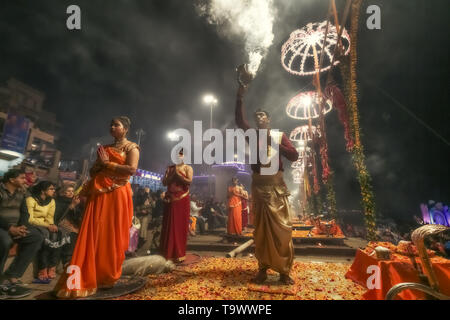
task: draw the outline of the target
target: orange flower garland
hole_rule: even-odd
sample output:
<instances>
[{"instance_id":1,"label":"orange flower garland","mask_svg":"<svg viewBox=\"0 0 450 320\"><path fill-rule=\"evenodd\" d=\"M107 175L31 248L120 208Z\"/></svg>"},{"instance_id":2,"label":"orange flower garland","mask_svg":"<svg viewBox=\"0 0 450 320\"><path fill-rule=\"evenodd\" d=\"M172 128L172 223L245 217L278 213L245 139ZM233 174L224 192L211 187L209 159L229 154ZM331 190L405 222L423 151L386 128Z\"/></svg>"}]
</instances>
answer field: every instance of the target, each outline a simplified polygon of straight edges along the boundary
<instances>
[{"instance_id":1,"label":"orange flower garland","mask_svg":"<svg viewBox=\"0 0 450 320\"><path fill-rule=\"evenodd\" d=\"M372 241L376 240L376 218L374 198L371 182L371 177L367 169L365 162L364 148L361 142L360 136L359 113L358 108L356 75L357 53L357 38L359 18L362 0L356 0L352 2L351 13L351 37L352 43L349 62L346 58L340 65L341 72L344 80L344 86L351 129L354 139L355 144L352 149L352 159L358 175L358 179L361 188L362 204L364 210L367 233L367 239Z\"/></svg>"}]
</instances>

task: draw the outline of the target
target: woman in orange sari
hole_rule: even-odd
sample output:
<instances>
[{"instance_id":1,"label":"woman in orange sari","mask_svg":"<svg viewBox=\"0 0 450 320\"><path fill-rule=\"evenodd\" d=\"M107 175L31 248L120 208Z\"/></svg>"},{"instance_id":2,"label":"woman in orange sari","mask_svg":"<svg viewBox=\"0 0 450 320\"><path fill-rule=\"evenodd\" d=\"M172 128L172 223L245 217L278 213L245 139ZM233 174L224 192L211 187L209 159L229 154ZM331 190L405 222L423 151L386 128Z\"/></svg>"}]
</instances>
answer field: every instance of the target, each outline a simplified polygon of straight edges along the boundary
<instances>
[{"instance_id":1,"label":"woman in orange sari","mask_svg":"<svg viewBox=\"0 0 450 320\"><path fill-rule=\"evenodd\" d=\"M231 235L242 235L242 205L241 200L242 194L241 189L238 184L238 179L233 177L232 182L233 185L228 188L228 205L229 209L228 220L227 233Z\"/></svg>"},{"instance_id":2,"label":"woman in orange sari","mask_svg":"<svg viewBox=\"0 0 450 320\"><path fill-rule=\"evenodd\" d=\"M126 117L117 117L111 121L110 133L116 139L113 144L99 147L97 160L90 171L91 178L85 185L82 192L87 198L86 206L78 238L71 261L65 272L59 280L54 290L57 297L62 298L73 298L84 297L95 294L98 288L112 288L121 275L123 263L129 240L129 230L131 226L133 213L132 190L128 180L136 171L139 158L139 149L138 145L125 139L130 126L130 120Z\"/></svg>"}]
</instances>

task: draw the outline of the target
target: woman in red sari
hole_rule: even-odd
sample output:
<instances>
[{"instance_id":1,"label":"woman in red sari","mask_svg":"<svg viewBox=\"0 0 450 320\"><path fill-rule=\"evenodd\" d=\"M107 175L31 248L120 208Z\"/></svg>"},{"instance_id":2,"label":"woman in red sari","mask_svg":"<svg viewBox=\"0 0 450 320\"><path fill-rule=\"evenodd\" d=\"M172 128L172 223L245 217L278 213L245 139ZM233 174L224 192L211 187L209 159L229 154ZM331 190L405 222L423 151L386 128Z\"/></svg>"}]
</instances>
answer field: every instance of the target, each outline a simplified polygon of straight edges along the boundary
<instances>
[{"instance_id":1,"label":"woman in red sari","mask_svg":"<svg viewBox=\"0 0 450 320\"><path fill-rule=\"evenodd\" d=\"M163 222L161 233L160 248L161 253L166 259L174 261L176 263L180 263L185 260L187 241L187 236L189 228L190 212L190 204L189 187L192 181L193 175L193 171L192 167L183 163L183 149L180 149L179 156L180 163L176 165L172 165L168 167L162 182L167 188L164 211Z\"/></svg>"},{"instance_id":2,"label":"woman in red sari","mask_svg":"<svg viewBox=\"0 0 450 320\"><path fill-rule=\"evenodd\" d=\"M138 145L125 139L130 126L130 120L126 117L117 117L111 121L110 133L115 139L114 144L99 147L97 160L90 171L91 178L84 187L82 193L87 199L84 215L78 238L70 264L59 280L54 290L58 298L73 298L84 297L95 294L98 288L112 288L121 275L123 263L129 240L129 232L132 222L133 211L132 192L129 179L137 169L139 157L139 149Z\"/></svg>"},{"instance_id":3,"label":"woman in red sari","mask_svg":"<svg viewBox=\"0 0 450 320\"><path fill-rule=\"evenodd\" d=\"M232 182L233 185L228 188L228 206L229 210L228 219L227 233L231 235L242 235L242 205L241 200L242 194L241 189L238 184L238 179L233 177Z\"/></svg>"}]
</instances>

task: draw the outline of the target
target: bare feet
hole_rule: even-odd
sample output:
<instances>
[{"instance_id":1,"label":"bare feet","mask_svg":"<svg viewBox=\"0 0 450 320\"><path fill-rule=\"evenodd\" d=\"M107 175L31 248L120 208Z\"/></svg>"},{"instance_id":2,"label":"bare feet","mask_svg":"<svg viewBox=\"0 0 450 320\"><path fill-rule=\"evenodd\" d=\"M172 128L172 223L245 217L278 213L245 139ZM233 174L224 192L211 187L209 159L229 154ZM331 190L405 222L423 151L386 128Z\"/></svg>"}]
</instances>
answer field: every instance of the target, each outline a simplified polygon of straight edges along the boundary
<instances>
[{"instance_id":1,"label":"bare feet","mask_svg":"<svg viewBox=\"0 0 450 320\"><path fill-rule=\"evenodd\" d=\"M267 275L266 270L260 270L255 278L254 278L250 281L257 284L261 284L267 280Z\"/></svg>"},{"instance_id":2,"label":"bare feet","mask_svg":"<svg viewBox=\"0 0 450 320\"><path fill-rule=\"evenodd\" d=\"M285 274L280 274L280 279L279 279L281 283L283 283L285 285L291 285L295 284L294 280L292 278L291 279L289 275Z\"/></svg>"}]
</instances>

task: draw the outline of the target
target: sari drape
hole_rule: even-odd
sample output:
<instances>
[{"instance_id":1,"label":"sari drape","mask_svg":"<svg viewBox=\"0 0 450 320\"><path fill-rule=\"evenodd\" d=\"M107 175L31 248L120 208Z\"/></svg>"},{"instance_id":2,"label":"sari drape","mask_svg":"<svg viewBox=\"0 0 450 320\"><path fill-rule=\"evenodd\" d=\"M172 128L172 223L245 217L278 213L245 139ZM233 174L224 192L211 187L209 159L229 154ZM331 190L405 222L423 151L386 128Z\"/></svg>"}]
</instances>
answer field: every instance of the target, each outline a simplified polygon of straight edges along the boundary
<instances>
[{"instance_id":1,"label":"sari drape","mask_svg":"<svg viewBox=\"0 0 450 320\"><path fill-rule=\"evenodd\" d=\"M166 259L179 262L184 260L186 255L187 237L189 228L190 214L190 206L189 185L173 182L168 186L166 194L163 221L161 233L160 248L161 253Z\"/></svg>"},{"instance_id":2,"label":"sari drape","mask_svg":"<svg viewBox=\"0 0 450 320\"><path fill-rule=\"evenodd\" d=\"M237 187L229 187L228 191L229 195L228 205L229 209L228 218L227 233L231 235L242 235L242 207L241 198L234 193L237 192Z\"/></svg>"},{"instance_id":3,"label":"sari drape","mask_svg":"<svg viewBox=\"0 0 450 320\"><path fill-rule=\"evenodd\" d=\"M129 231L132 224L133 211L132 192L128 176L118 174L106 168L101 168L84 187L82 193L88 197L83 219L78 238L69 266L72 266L60 278L54 290L58 298L70 298L85 297L96 293L98 287L112 287L122 274L122 265L129 242ZM122 165L126 164L126 153L111 147L104 147L112 162Z\"/></svg>"}]
</instances>

